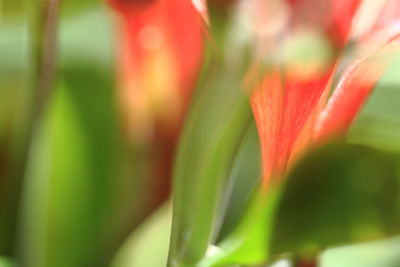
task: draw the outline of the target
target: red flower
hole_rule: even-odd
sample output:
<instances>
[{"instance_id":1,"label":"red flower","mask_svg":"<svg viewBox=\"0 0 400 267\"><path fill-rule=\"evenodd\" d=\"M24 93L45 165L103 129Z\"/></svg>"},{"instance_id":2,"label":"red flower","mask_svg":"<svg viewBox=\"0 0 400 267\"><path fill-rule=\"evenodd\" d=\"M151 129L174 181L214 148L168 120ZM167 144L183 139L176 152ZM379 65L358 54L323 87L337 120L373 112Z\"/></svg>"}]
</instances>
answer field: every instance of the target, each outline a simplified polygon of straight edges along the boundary
<instances>
[{"instance_id":1,"label":"red flower","mask_svg":"<svg viewBox=\"0 0 400 267\"><path fill-rule=\"evenodd\" d=\"M359 36L358 47L361 53L354 61L343 73L329 102L319 116L316 128L316 138L320 139L344 134L349 127L352 121L368 97L377 82L390 62L389 58L393 48L397 49L396 42L400 40L400 2L396 0L380 1L383 3L378 10L375 22ZM387 53L386 57L382 57L385 53Z\"/></svg>"},{"instance_id":2,"label":"red flower","mask_svg":"<svg viewBox=\"0 0 400 267\"><path fill-rule=\"evenodd\" d=\"M290 13L291 23L296 26L310 27L313 28L318 27L328 34L329 37L336 47L342 47L347 39L354 14L363 0L287 0L290 6Z\"/></svg>"},{"instance_id":3,"label":"red flower","mask_svg":"<svg viewBox=\"0 0 400 267\"><path fill-rule=\"evenodd\" d=\"M343 135L346 131L382 74L389 61L381 57L375 57L388 49L398 33L398 28L391 28L400 17L399 1L394 0L386 1L375 23L358 38L357 50L361 52L340 76L339 81L334 88L332 95L328 99L333 78L337 72L335 66L340 62L338 57L349 35L354 14L361 1L337 0L288 0L289 6L289 26L285 29L286 33L280 33L278 49L273 50L280 52L284 56L277 60L273 58L269 60L269 67L261 82L256 81L257 66L249 74L247 87L255 88L251 98L251 102L259 133L262 148L263 168L263 180L264 186L268 185L272 179L282 177L291 161L311 143ZM301 43L295 36L300 33L308 39L305 46L312 50L308 59L306 50L302 50ZM286 56L292 54L296 49L300 50L299 56ZM318 51L327 51L331 50L320 55ZM317 37L316 42L312 41L313 36ZM285 49L287 41L290 49ZM390 10L391 14L386 13Z\"/></svg>"},{"instance_id":4,"label":"red flower","mask_svg":"<svg viewBox=\"0 0 400 267\"><path fill-rule=\"evenodd\" d=\"M146 176L137 178L146 180L144 191L146 191L147 207L151 209L162 203L169 195L173 161L176 143L191 93L196 81L202 59L202 22L191 2L187 0L107 0L117 13L120 41L117 48L118 56L117 66L118 84L118 95L121 111L125 137L131 143L140 145L141 150L146 151L145 156L151 169L145 171ZM145 209L139 211L140 216L149 211Z\"/></svg>"},{"instance_id":5,"label":"red flower","mask_svg":"<svg viewBox=\"0 0 400 267\"><path fill-rule=\"evenodd\" d=\"M109 4L119 13L119 19L121 39L119 51L119 93L122 111L125 116L129 135L148 138L158 127L162 127L164 131L176 129L179 125L197 77L202 57L202 40L201 23L193 4L188 0L108 0Z\"/></svg>"}]
</instances>

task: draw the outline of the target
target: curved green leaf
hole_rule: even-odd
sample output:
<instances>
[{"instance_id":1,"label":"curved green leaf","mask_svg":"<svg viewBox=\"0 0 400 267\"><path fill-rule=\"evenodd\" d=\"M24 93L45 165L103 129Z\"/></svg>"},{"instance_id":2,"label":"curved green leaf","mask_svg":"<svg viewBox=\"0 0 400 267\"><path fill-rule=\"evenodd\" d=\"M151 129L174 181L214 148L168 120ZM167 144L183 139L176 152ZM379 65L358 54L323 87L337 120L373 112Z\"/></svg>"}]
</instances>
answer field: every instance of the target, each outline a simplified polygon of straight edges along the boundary
<instances>
[{"instance_id":1,"label":"curved green leaf","mask_svg":"<svg viewBox=\"0 0 400 267\"><path fill-rule=\"evenodd\" d=\"M137 266L156 267L166 266L167 260L172 217L172 206L170 202L168 202L157 210L140 226L130 235L117 254L111 266L114 267L133 267Z\"/></svg>"},{"instance_id":2,"label":"curved green leaf","mask_svg":"<svg viewBox=\"0 0 400 267\"><path fill-rule=\"evenodd\" d=\"M400 233L399 227L400 223L400 176L399 169L400 157L395 154L390 154L364 146L338 143L326 146L306 156L293 170L286 180L280 201L278 205L271 238L271 253L296 252L300 253L319 250L326 247L378 239Z\"/></svg>"}]
</instances>

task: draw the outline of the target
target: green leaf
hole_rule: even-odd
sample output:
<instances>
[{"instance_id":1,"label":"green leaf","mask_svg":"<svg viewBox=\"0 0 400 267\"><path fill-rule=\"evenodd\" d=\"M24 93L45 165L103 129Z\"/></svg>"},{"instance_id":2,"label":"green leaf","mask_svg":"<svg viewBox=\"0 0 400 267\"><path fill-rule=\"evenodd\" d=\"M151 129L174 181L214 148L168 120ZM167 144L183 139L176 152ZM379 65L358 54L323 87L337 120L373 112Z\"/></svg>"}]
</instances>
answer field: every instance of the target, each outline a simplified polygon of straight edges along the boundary
<instances>
[{"instance_id":1,"label":"green leaf","mask_svg":"<svg viewBox=\"0 0 400 267\"><path fill-rule=\"evenodd\" d=\"M81 62L70 66L63 70L64 83L57 90L46 113L46 119L39 125L29 159L29 169L24 187L22 239L19 241L25 266L66 266L82 266L93 265L100 266L105 237L106 221L111 193L110 182L115 179L116 145L115 135L116 129L111 84L106 75L92 67Z\"/></svg>"},{"instance_id":2,"label":"green leaf","mask_svg":"<svg viewBox=\"0 0 400 267\"><path fill-rule=\"evenodd\" d=\"M229 266L233 264L244 264L248 265L261 264L285 253L293 253L302 255L308 253L315 253L327 247L379 239L400 233L398 226L400 222L400 179L399 174L400 156L359 145L341 144L332 144L311 153L304 158L291 172L284 183L271 187L267 192L260 190L256 192L238 228L218 245L217 253L204 258L197 266Z\"/></svg>"},{"instance_id":3,"label":"green leaf","mask_svg":"<svg viewBox=\"0 0 400 267\"><path fill-rule=\"evenodd\" d=\"M226 179L230 172L231 165L243 134L249 123L251 116L246 94L239 89L240 81L237 74L218 70L221 66L215 66L210 72L210 79L197 97L182 136L179 148L175 170L174 195L174 216L171 257L177 257L177 261L193 263L200 259L204 254L214 234L213 227L216 214L223 192Z\"/></svg>"},{"instance_id":4,"label":"green leaf","mask_svg":"<svg viewBox=\"0 0 400 267\"><path fill-rule=\"evenodd\" d=\"M265 214L259 212L264 206L266 202L264 199L265 195L260 193L254 198L254 192L259 184L260 178L260 150L257 130L253 121L248 129L239 147L234 161L229 180L228 193L224 200L228 202L227 212L222 214L224 222L219 239L223 239L216 249L216 254L207 257L198 263L199 266L207 266L225 263L236 263L240 257L252 257L262 251L263 244L258 250L256 247L259 243L260 239L255 235L246 240L248 236L241 236L245 232L250 233L245 229L252 229L264 230ZM243 216L248 219L242 220ZM253 206L248 209L249 204ZM257 230L253 232L258 234Z\"/></svg>"},{"instance_id":5,"label":"green leaf","mask_svg":"<svg viewBox=\"0 0 400 267\"><path fill-rule=\"evenodd\" d=\"M30 39L29 48L29 62L23 62L26 64L17 63L18 67L11 67L11 72L16 71L21 71L27 66L28 72L21 76L24 81L20 83L11 82L12 86L18 85L14 89L25 89L18 92L17 101L13 104L17 104L18 108L13 108L16 114L13 120L13 137L9 146L10 152L8 156L8 166L5 166L6 174L7 194L2 198L3 200L0 206L1 212L5 219L0 218L0 235L2 240L0 243L0 250L5 254L15 255L15 243L17 235L18 222L21 194L21 190L27 166L29 150L31 149L32 139L37 130L37 126L41 121L43 117L43 111L47 108L48 100L52 92L55 69L56 42L59 7L59 0L50 1L46 0L44 1L28 1L26 3L29 8L29 35ZM25 33L17 31L18 27L12 27L16 32L9 32L9 37L14 37L10 40L6 40L5 45L9 46L14 43L17 47L16 51L12 49L7 52L25 51L26 47L17 42L24 42ZM15 57L11 53L5 63L15 61L26 59L24 56ZM23 73L13 73L12 75L14 79ZM5 5L9 8L12 5Z\"/></svg>"},{"instance_id":6,"label":"green leaf","mask_svg":"<svg viewBox=\"0 0 400 267\"><path fill-rule=\"evenodd\" d=\"M322 253L320 263L322 267L394 267L398 267L400 263L400 237L396 237L383 240L341 247L329 249Z\"/></svg>"},{"instance_id":7,"label":"green leaf","mask_svg":"<svg viewBox=\"0 0 400 267\"><path fill-rule=\"evenodd\" d=\"M132 267L136 266L157 267L166 266L167 260L170 234L172 219L172 206L169 201L157 210L140 226L130 235L118 252L111 266L114 267Z\"/></svg>"},{"instance_id":8,"label":"green leaf","mask_svg":"<svg viewBox=\"0 0 400 267\"><path fill-rule=\"evenodd\" d=\"M241 143L235 158L227 186L227 195L225 196L226 208L226 212L221 214L223 217L223 223L220 234L217 241L224 239L229 234L237 227L242 217L245 213L254 192L259 183L261 175L261 154L258 133L254 121L253 121L247 131Z\"/></svg>"},{"instance_id":9,"label":"green leaf","mask_svg":"<svg viewBox=\"0 0 400 267\"><path fill-rule=\"evenodd\" d=\"M230 266L236 264L254 265L263 263L268 257L269 248L268 237L271 236L272 223L277 200L279 196L279 188L273 185L268 192L259 189L254 193L253 198L248 207L246 213L243 217L239 225L233 233L225 238L222 242L218 244L218 249L216 253L204 258L198 265L199 267L220 266Z\"/></svg>"},{"instance_id":10,"label":"green leaf","mask_svg":"<svg viewBox=\"0 0 400 267\"><path fill-rule=\"evenodd\" d=\"M364 146L337 143L326 146L308 155L295 167L287 178L283 188L281 198L278 205L271 238L271 254L290 252L303 253L314 252L327 247L378 239L399 233L400 215L400 197L399 156L387 153Z\"/></svg>"},{"instance_id":11,"label":"green leaf","mask_svg":"<svg viewBox=\"0 0 400 267\"><path fill-rule=\"evenodd\" d=\"M10 259L9 258L0 256L0 267L11 267L16 266L14 261L13 261Z\"/></svg>"},{"instance_id":12,"label":"green leaf","mask_svg":"<svg viewBox=\"0 0 400 267\"><path fill-rule=\"evenodd\" d=\"M215 12L219 7L211 3L210 19L212 39L212 45L208 46L210 60L205 62L204 74L198 86L186 124L180 141L174 173L174 210L169 261L169 266L191 266L204 257L208 247L217 237L220 224L221 214L224 208L222 204L227 188L228 179L239 146L251 119L251 113L247 95L242 89L243 78L248 66L249 44L247 35L238 35L237 31L240 27L244 27L237 18L238 14L234 12L230 13L235 5L230 6L231 10L222 12Z\"/></svg>"},{"instance_id":13,"label":"green leaf","mask_svg":"<svg viewBox=\"0 0 400 267\"><path fill-rule=\"evenodd\" d=\"M257 130L253 121L246 132L238 149L233 165L226 190L225 201L229 202L228 208L226 214L221 206L219 216L224 219L224 223L221 233L222 242L218 247L214 247L217 253L207 257L195 265L198 266L209 266L228 263L237 263L242 258L251 258L255 257L260 258L259 254L264 255L264 245L266 245L265 239L257 238L261 231L268 230L265 226L268 215L263 213L266 202L267 204L266 195L260 192L254 197L255 188L259 185L260 171L260 153ZM249 229L253 229L252 233L256 234L249 236ZM232 235L228 235L233 231L235 231ZM207 248L212 251L213 247ZM252 206L247 210L249 204ZM244 216L244 220L240 219Z\"/></svg>"}]
</instances>

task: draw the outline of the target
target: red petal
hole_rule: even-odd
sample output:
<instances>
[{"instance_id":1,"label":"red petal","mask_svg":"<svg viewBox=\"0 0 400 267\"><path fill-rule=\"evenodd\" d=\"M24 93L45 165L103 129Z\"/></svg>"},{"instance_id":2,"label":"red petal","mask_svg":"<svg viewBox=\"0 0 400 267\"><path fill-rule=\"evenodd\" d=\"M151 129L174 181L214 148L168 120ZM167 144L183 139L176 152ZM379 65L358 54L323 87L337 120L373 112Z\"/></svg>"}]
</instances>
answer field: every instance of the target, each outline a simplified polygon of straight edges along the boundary
<instances>
[{"instance_id":1,"label":"red petal","mask_svg":"<svg viewBox=\"0 0 400 267\"><path fill-rule=\"evenodd\" d=\"M295 25L305 26L313 28L320 28L328 34L339 50L347 41L354 15L363 0L287 0L291 7L292 13L292 23Z\"/></svg>"},{"instance_id":2,"label":"red petal","mask_svg":"<svg viewBox=\"0 0 400 267\"><path fill-rule=\"evenodd\" d=\"M279 137L279 144L277 150L277 159L278 161L277 166L280 170L284 170L292 153L293 147L298 138L300 133L318 102L326 87L331 76L332 70L330 69L324 73L320 73L320 75L310 77L305 80L299 80L288 76L285 83L284 103L283 110L283 119L280 130Z\"/></svg>"},{"instance_id":3,"label":"red petal","mask_svg":"<svg viewBox=\"0 0 400 267\"><path fill-rule=\"evenodd\" d=\"M386 0L381 10L380 11L376 21L373 25L372 29L371 29L370 33L375 33L381 31L389 32L394 33L393 31L399 31L400 15L400 1L396 0Z\"/></svg>"},{"instance_id":4,"label":"red petal","mask_svg":"<svg viewBox=\"0 0 400 267\"><path fill-rule=\"evenodd\" d=\"M331 74L331 78L328 83L325 89L318 102L309 116L296 141L292 151L291 156L289 160L289 165L292 166L300 157L306 153L308 149L312 148L313 143L314 139L314 131L317 120L319 115L322 111L326 104L329 96L332 80L333 76Z\"/></svg>"},{"instance_id":5,"label":"red petal","mask_svg":"<svg viewBox=\"0 0 400 267\"><path fill-rule=\"evenodd\" d=\"M165 42L171 56L171 59L178 69L178 78L182 84L180 88L184 94L193 83L197 75L198 70L202 57L202 24L198 15L194 7L190 1L184 0L158 0L151 3L140 9L136 8L127 13L125 19L128 29L128 37L131 43L130 48L136 55L135 64L141 63L148 54L154 52L146 50L140 42L140 38L141 30L147 26L156 26L161 30ZM128 55L132 52L125 51Z\"/></svg>"},{"instance_id":6,"label":"red petal","mask_svg":"<svg viewBox=\"0 0 400 267\"><path fill-rule=\"evenodd\" d=\"M359 44L362 53L361 58L347 68L335 89L327 105L319 117L316 127L316 139L323 140L328 138L339 137L343 136L346 132L359 111L362 107L368 97L390 63L392 58L393 48L393 44L400 40L400 1L396 0L388 0L384 4L370 30L365 33L360 39ZM399 46L394 48L398 50Z\"/></svg>"},{"instance_id":7,"label":"red petal","mask_svg":"<svg viewBox=\"0 0 400 267\"><path fill-rule=\"evenodd\" d=\"M396 37L400 32L400 1L396 0L386 0L380 7L374 22L369 29L368 27L359 38L358 42L360 46L366 50L372 51L373 49L377 50L382 47L392 39Z\"/></svg>"},{"instance_id":8,"label":"red petal","mask_svg":"<svg viewBox=\"0 0 400 267\"><path fill-rule=\"evenodd\" d=\"M316 139L320 141L330 138L341 137L346 133L357 114L371 93L373 89L381 77L393 58L393 48L390 44L395 42L399 37L390 40L390 43L383 48L369 56L357 61L350 66L344 73L336 87L326 106L319 116L316 127ZM394 48L398 50L399 46Z\"/></svg>"},{"instance_id":9,"label":"red petal","mask_svg":"<svg viewBox=\"0 0 400 267\"><path fill-rule=\"evenodd\" d=\"M332 12L333 20L330 26L329 31L335 41L341 46L343 46L347 40L349 35L354 15L358 8L362 2L362 0L332 0Z\"/></svg>"},{"instance_id":10,"label":"red petal","mask_svg":"<svg viewBox=\"0 0 400 267\"><path fill-rule=\"evenodd\" d=\"M120 97L124 115L127 120L126 125L135 123L133 131L139 130L146 134L151 131L155 120L163 120L160 122L168 124L179 122L186 107L199 70L202 59L202 26L201 19L190 1L182 0L135 1L134 4L128 4L128 1L116 0L108 0L118 12L122 39L121 46L119 50L119 66ZM157 107L167 112L157 112Z\"/></svg>"},{"instance_id":11,"label":"red petal","mask_svg":"<svg viewBox=\"0 0 400 267\"><path fill-rule=\"evenodd\" d=\"M155 4L153 3L157 1L158 0L107 0L108 4L117 11L121 13L129 13L135 10L139 10L143 8L147 5Z\"/></svg>"},{"instance_id":12,"label":"red petal","mask_svg":"<svg viewBox=\"0 0 400 267\"><path fill-rule=\"evenodd\" d=\"M396 0L388 0L383 4L376 21L372 25L371 29L361 38L360 43L363 47L363 59L358 61L348 68L345 72L336 88L334 93L330 99L329 103L318 119L316 134L318 139L334 135L343 135L349 127L351 123L383 73L389 63L389 59L381 60L374 60L365 55L373 55L382 48L386 44L396 39L400 31L400 1ZM312 1L306 0L290 0L295 8L308 8L309 12L316 12L315 8L332 8L332 18L327 17L335 24L330 24L332 33L337 36L337 40L341 42L345 41L349 32L353 16L361 1L318 1L320 5L313 5ZM321 24L326 25L326 19L316 17L314 23L319 20Z\"/></svg>"},{"instance_id":13,"label":"red petal","mask_svg":"<svg viewBox=\"0 0 400 267\"><path fill-rule=\"evenodd\" d=\"M310 77L304 80L299 78L288 76L283 82L280 71L276 69L267 74L260 86L254 91L251 98L251 102L259 133L262 151L263 161L263 180L264 186L267 186L273 177L282 177L284 173L293 150L294 145L301 131L325 89L331 74L331 70L327 71L321 75Z\"/></svg>"},{"instance_id":14,"label":"red petal","mask_svg":"<svg viewBox=\"0 0 400 267\"><path fill-rule=\"evenodd\" d=\"M185 94L190 94L195 81L196 81L203 54L202 52L203 48L203 24L194 7L190 1L186 0L176 0L172 1L170 0L165 2L170 4L169 9L165 12L167 12L168 19L171 23L169 28L171 32L171 38L170 40L179 65L180 79L182 83L182 90L186 91Z\"/></svg>"},{"instance_id":15,"label":"red petal","mask_svg":"<svg viewBox=\"0 0 400 267\"><path fill-rule=\"evenodd\" d=\"M267 74L261 83L257 87L253 87L253 83L250 83L250 88L256 88L251 97L251 103L259 134L260 142L261 143L263 170L263 184L267 185L276 171L275 161L276 159L276 149L279 142L279 133L282 119L283 103L284 98L283 93L281 77L278 69L274 69ZM250 79L254 77L254 71L249 75Z\"/></svg>"}]
</instances>

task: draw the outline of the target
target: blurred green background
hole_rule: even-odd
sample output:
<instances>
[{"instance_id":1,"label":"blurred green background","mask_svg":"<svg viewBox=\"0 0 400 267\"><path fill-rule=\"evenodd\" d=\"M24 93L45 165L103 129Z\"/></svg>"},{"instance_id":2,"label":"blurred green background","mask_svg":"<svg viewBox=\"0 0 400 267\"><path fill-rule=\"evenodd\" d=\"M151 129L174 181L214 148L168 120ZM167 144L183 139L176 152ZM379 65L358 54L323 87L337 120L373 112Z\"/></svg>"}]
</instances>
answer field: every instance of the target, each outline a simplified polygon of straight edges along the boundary
<instances>
[{"instance_id":1,"label":"blurred green background","mask_svg":"<svg viewBox=\"0 0 400 267\"><path fill-rule=\"evenodd\" d=\"M68 267L91 266L162 266L166 261L171 220L171 203L166 204L142 224L145 218L160 204L152 192L149 182L151 167L147 165L151 153L143 147L131 147L123 137L116 103L114 74L115 60L114 50L116 41L113 15L103 2L94 0L64 1L60 20L58 58L56 85L45 108L43 118L35 130L28 156L27 168L23 181L16 181L12 175L14 150L18 145L18 139L29 79L29 10L23 0L1 0L0 5L0 266L13 266L16 258L24 266L42 267L47 266ZM400 91L400 58L387 72L353 126L348 138L350 143L365 144L393 152L400 152ZM259 175L259 153L257 135L253 123L247 129L241 148L235 158L231 174L234 178L230 194L235 196L226 206L226 219L216 240L222 239L234 228L242 214ZM400 241L398 237L382 241L337 248L327 250L322 257L324 267L365 267L400 266ZM220 94L215 101L225 101L225 96ZM201 116L212 117L212 109ZM217 130L209 126L210 131Z\"/></svg>"}]
</instances>

